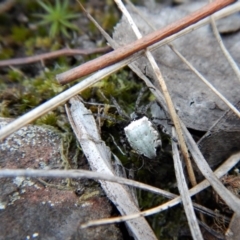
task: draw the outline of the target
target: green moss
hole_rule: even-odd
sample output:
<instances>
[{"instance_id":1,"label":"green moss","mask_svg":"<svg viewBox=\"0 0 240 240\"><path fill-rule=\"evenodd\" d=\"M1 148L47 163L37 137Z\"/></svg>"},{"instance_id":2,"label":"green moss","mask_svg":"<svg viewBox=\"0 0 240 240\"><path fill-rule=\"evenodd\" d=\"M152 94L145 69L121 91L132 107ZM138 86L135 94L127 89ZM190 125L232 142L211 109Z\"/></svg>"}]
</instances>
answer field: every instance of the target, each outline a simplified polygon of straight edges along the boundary
<instances>
[{"instance_id":1,"label":"green moss","mask_svg":"<svg viewBox=\"0 0 240 240\"><path fill-rule=\"evenodd\" d=\"M11 28L12 32L12 37L13 41L17 42L22 44L31 34L31 32L27 27L23 26L14 26Z\"/></svg>"},{"instance_id":2,"label":"green moss","mask_svg":"<svg viewBox=\"0 0 240 240\"><path fill-rule=\"evenodd\" d=\"M55 81L55 76L61 69L43 72L39 75L34 78L30 78L25 75L20 71L15 69L11 69L8 71L7 78L8 80L15 83L21 83L21 87L14 87L6 89L0 89L0 97L4 104L2 104L1 109L1 113L3 117L17 117L25 113L33 108L50 99L56 95L62 92L67 86L62 86Z\"/></svg>"},{"instance_id":3,"label":"green moss","mask_svg":"<svg viewBox=\"0 0 240 240\"><path fill-rule=\"evenodd\" d=\"M139 90L143 86L141 82L137 82L127 68L125 68L107 77L95 84L92 88L88 89L82 93L80 94L85 97L86 100L88 100L92 97L96 97L96 101L99 101L103 103L109 103L110 101L110 97L112 96L117 99L117 100L121 106L121 103L123 103L127 109L129 104L133 106L130 107L131 110L134 105ZM128 103L127 105L126 102Z\"/></svg>"},{"instance_id":4,"label":"green moss","mask_svg":"<svg viewBox=\"0 0 240 240\"><path fill-rule=\"evenodd\" d=\"M116 24L119 18L117 18L119 17L115 15L113 11L111 11L104 15L102 22L102 25L101 25L103 29L107 30L108 29L112 29Z\"/></svg>"},{"instance_id":5,"label":"green moss","mask_svg":"<svg viewBox=\"0 0 240 240\"><path fill-rule=\"evenodd\" d=\"M16 68L12 68L8 70L7 76L8 80L10 80L12 82L19 82L17 83L21 82L21 80L24 75L24 73L20 70L19 70Z\"/></svg>"},{"instance_id":6,"label":"green moss","mask_svg":"<svg viewBox=\"0 0 240 240\"><path fill-rule=\"evenodd\" d=\"M0 60L7 59L11 58L14 54L14 50L11 48L3 48L5 49L1 49L0 54Z\"/></svg>"},{"instance_id":7,"label":"green moss","mask_svg":"<svg viewBox=\"0 0 240 240\"><path fill-rule=\"evenodd\" d=\"M36 120L36 124L40 125L44 125L57 126L57 122L58 118L56 113L51 111L52 112L50 112Z\"/></svg>"}]
</instances>

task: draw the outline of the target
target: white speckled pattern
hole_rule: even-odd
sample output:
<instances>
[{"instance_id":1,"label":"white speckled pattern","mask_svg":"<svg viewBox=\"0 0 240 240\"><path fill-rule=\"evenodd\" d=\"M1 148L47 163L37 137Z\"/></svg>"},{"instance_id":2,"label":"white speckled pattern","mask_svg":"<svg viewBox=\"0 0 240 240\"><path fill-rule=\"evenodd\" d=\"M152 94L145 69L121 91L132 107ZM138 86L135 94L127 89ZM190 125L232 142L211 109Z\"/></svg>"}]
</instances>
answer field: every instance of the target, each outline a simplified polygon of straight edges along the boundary
<instances>
[{"instance_id":1,"label":"white speckled pattern","mask_svg":"<svg viewBox=\"0 0 240 240\"><path fill-rule=\"evenodd\" d=\"M161 139L159 133L153 126L151 122L148 118L144 116L140 119L131 122L128 126L124 128L125 133L129 143L134 150L140 154L144 155L150 159L152 159L156 157L156 148L160 146L161 146Z\"/></svg>"}]
</instances>

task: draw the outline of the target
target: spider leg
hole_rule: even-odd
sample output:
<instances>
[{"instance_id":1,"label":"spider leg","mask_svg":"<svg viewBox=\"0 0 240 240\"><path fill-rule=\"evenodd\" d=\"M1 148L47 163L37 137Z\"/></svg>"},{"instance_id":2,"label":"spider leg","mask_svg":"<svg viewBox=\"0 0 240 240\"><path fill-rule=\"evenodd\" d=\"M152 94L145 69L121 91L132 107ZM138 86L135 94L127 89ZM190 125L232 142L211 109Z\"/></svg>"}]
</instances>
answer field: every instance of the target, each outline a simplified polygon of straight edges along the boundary
<instances>
[{"instance_id":1,"label":"spider leg","mask_svg":"<svg viewBox=\"0 0 240 240\"><path fill-rule=\"evenodd\" d=\"M175 137L174 138L170 132L169 134L169 132L163 125L159 124L158 127L159 128L160 128L162 132L170 137L171 139L172 140L177 143L178 143L178 141Z\"/></svg>"},{"instance_id":2,"label":"spider leg","mask_svg":"<svg viewBox=\"0 0 240 240\"><path fill-rule=\"evenodd\" d=\"M146 86L142 88L141 89L137 98L135 105L135 112L138 113L139 111L139 106L142 99L143 95L146 91L148 89Z\"/></svg>"},{"instance_id":3,"label":"spider leg","mask_svg":"<svg viewBox=\"0 0 240 240\"><path fill-rule=\"evenodd\" d=\"M111 137L115 146L116 146L121 153L122 155L126 155L126 154L116 142L113 136L110 134ZM125 148L124 147L124 149L125 149Z\"/></svg>"},{"instance_id":4,"label":"spider leg","mask_svg":"<svg viewBox=\"0 0 240 240\"><path fill-rule=\"evenodd\" d=\"M150 108L154 102L155 101L151 101L151 102L146 105L146 106L142 108L143 114L143 115L147 115L147 112Z\"/></svg>"},{"instance_id":5,"label":"spider leg","mask_svg":"<svg viewBox=\"0 0 240 240\"><path fill-rule=\"evenodd\" d=\"M125 153L124 155L126 155L129 160L130 158L130 152L129 154L130 150L130 147L126 138L126 137L122 131L122 135L121 133L122 136L120 137L120 141L124 149Z\"/></svg>"},{"instance_id":6,"label":"spider leg","mask_svg":"<svg viewBox=\"0 0 240 240\"><path fill-rule=\"evenodd\" d=\"M116 108L120 116L122 116L124 118L129 119L129 117L127 113L123 110L114 97L111 96L111 100Z\"/></svg>"}]
</instances>

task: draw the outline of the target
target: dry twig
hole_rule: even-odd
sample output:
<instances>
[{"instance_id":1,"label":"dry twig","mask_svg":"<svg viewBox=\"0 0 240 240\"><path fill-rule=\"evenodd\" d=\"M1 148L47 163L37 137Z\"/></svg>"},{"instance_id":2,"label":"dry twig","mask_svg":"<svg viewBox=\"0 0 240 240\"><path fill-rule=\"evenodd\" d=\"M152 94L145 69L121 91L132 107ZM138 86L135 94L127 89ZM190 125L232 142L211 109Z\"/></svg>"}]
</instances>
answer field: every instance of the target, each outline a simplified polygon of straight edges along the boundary
<instances>
[{"instance_id":1,"label":"dry twig","mask_svg":"<svg viewBox=\"0 0 240 240\"><path fill-rule=\"evenodd\" d=\"M0 67L10 66L17 65L21 65L33 63L35 62L47 60L55 58L62 56L84 55L88 55L98 53L105 53L110 51L112 49L111 48L107 46L108 47L104 47L98 48L85 50L83 49L71 49L67 48L55 51L49 53L45 53L29 57L4 60L0 61Z\"/></svg>"},{"instance_id":2,"label":"dry twig","mask_svg":"<svg viewBox=\"0 0 240 240\"><path fill-rule=\"evenodd\" d=\"M238 78L239 82L240 80L240 70L238 66L226 48L223 42L222 41L222 40L217 28L214 17L212 16L209 18L211 19L211 23L214 34L224 55L230 64L230 65Z\"/></svg>"},{"instance_id":3,"label":"dry twig","mask_svg":"<svg viewBox=\"0 0 240 240\"><path fill-rule=\"evenodd\" d=\"M188 220L188 225L189 225L192 237L197 240L199 239L203 239L198 223L193 207L193 203L190 196L188 189L187 183L184 174L184 172L180 158L178 149L177 145L173 140L172 143L173 155L174 163L175 173L177 181L178 187L182 201L185 213ZM176 135L173 127L172 134L173 132L173 137Z\"/></svg>"}]
</instances>

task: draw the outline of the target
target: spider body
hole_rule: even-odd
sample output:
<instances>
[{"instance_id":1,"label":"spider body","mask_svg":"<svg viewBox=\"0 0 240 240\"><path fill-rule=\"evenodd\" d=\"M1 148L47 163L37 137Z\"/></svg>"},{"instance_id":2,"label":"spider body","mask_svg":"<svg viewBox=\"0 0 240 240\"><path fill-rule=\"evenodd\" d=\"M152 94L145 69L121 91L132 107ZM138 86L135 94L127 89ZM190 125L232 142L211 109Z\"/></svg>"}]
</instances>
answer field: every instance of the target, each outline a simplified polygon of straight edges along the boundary
<instances>
[{"instance_id":1,"label":"spider body","mask_svg":"<svg viewBox=\"0 0 240 240\"><path fill-rule=\"evenodd\" d=\"M159 146L160 148L162 144L161 139L159 132L155 129L151 121L145 116L137 120L134 120L126 127L124 129L125 134L130 145L137 153L143 155L149 159L153 159L157 157L156 151Z\"/></svg>"}]
</instances>

